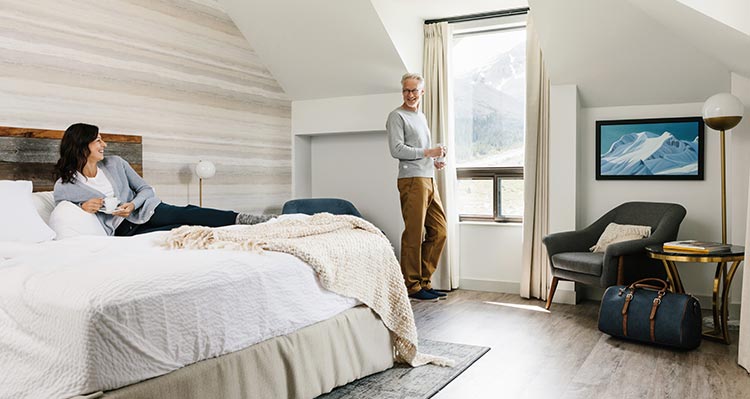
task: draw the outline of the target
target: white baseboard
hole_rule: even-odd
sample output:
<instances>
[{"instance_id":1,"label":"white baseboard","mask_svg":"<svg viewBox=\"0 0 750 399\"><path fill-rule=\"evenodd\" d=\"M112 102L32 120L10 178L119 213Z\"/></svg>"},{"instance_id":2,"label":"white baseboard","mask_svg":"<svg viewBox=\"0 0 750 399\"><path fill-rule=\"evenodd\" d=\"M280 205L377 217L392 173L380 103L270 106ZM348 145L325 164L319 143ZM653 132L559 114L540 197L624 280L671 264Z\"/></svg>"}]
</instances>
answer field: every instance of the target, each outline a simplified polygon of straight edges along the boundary
<instances>
[{"instance_id":1,"label":"white baseboard","mask_svg":"<svg viewBox=\"0 0 750 399\"><path fill-rule=\"evenodd\" d=\"M552 303L570 304L574 305L581 299L587 299L596 301L600 301L604 291L604 288L590 286L580 285L571 290L572 282L560 282ZM520 295L520 282L477 279L460 279L459 283L459 287L463 289L490 292L514 294ZM700 301L702 309L707 310L711 310L712 297L707 295L693 295ZM740 303L731 303L729 306L729 320L739 319L740 311Z\"/></svg>"},{"instance_id":2,"label":"white baseboard","mask_svg":"<svg viewBox=\"0 0 750 399\"><path fill-rule=\"evenodd\" d=\"M459 288L470 290L515 294L520 295L520 282L492 280L474 279L460 279L459 284ZM570 304L576 304L577 300L580 295L575 291L565 286L565 282L561 282L554 296L553 303Z\"/></svg>"},{"instance_id":3,"label":"white baseboard","mask_svg":"<svg viewBox=\"0 0 750 399\"><path fill-rule=\"evenodd\" d=\"M459 288L470 290L492 292L515 294L520 295L520 283L516 282L492 280L472 279L462 279L459 280Z\"/></svg>"},{"instance_id":4,"label":"white baseboard","mask_svg":"<svg viewBox=\"0 0 750 399\"><path fill-rule=\"evenodd\" d=\"M573 305L577 304L580 296L579 292L572 290L562 289L558 288L555 293L553 299L553 303L556 303Z\"/></svg>"},{"instance_id":5,"label":"white baseboard","mask_svg":"<svg viewBox=\"0 0 750 399\"><path fill-rule=\"evenodd\" d=\"M703 314L705 315L710 314L712 307L712 295L696 295L692 295L697 298L701 304L701 308L704 310ZM730 303L728 311L728 320L738 320L740 316L741 303ZM705 313L707 309L710 313Z\"/></svg>"}]
</instances>

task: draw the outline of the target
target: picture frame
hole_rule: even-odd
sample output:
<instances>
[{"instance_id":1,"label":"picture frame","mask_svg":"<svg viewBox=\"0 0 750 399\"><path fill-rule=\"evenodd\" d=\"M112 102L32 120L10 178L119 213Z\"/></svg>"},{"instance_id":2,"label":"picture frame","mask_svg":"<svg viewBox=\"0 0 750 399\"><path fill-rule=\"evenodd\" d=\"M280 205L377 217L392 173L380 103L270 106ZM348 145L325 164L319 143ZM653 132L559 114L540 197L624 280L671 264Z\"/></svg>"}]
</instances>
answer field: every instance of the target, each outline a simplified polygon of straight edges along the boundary
<instances>
[{"instance_id":1,"label":"picture frame","mask_svg":"<svg viewBox=\"0 0 750 399\"><path fill-rule=\"evenodd\" d=\"M664 118L615 120L606 120L596 121L596 180L704 180L704 151L705 144L704 135L705 127L702 117L674 117Z\"/></svg>"}]
</instances>

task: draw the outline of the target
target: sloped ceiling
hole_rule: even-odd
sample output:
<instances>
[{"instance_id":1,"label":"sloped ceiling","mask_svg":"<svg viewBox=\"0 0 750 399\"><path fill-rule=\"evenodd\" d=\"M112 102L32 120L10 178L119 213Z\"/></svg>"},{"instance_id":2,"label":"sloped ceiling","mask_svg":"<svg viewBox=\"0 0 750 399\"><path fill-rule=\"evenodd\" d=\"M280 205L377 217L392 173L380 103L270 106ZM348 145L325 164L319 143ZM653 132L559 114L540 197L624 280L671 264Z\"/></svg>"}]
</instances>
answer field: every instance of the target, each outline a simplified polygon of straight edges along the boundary
<instances>
[{"instance_id":1,"label":"sloped ceiling","mask_svg":"<svg viewBox=\"0 0 750 399\"><path fill-rule=\"evenodd\" d=\"M577 84L583 107L701 102L718 91L730 91L730 70L748 76L750 50L747 36L675 0L528 0L538 32L553 84ZM398 90L398 77L407 70L421 70L421 26L423 20L515 8L526 5L526 0L231 0L219 1L292 100L302 100L390 93Z\"/></svg>"},{"instance_id":2,"label":"sloped ceiling","mask_svg":"<svg viewBox=\"0 0 750 399\"><path fill-rule=\"evenodd\" d=\"M677 0L677 1L713 18L747 35L750 35L750 3L746 0L713 0L709 1L703 0Z\"/></svg>"},{"instance_id":3,"label":"sloped ceiling","mask_svg":"<svg viewBox=\"0 0 750 399\"><path fill-rule=\"evenodd\" d=\"M716 10L704 9L711 14L705 14L699 10L687 5L685 1L664 1L656 2L652 0L629 0L629 1L687 42L694 44L706 54L718 60L725 65L732 71L750 78L750 0L737 1L736 14L744 16L739 19L726 8ZM703 7L710 7L710 3L703 2Z\"/></svg>"},{"instance_id":4,"label":"sloped ceiling","mask_svg":"<svg viewBox=\"0 0 750 399\"><path fill-rule=\"evenodd\" d=\"M322 1L294 0L220 0L222 5L288 95L294 100L375 94L391 92L398 88L398 79L406 69L370 0L326 0Z\"/></svg>"},{"instance_id":5,"label":"sloped ceiling","mask_svg":"<svg viewBox=\"0 0 750 399\"><path fill-rule=\"evenodd\" d=\"M513 8L527 5L525 0L282 0L218 0L292 100L301 100L392 93L399 91L399 78L404 72L421 70L422 48L422 28L424 20Z\"/></svg>"},{"instance_id":6,"label":"sloped ceiling","mask_svg":"<svg viewBox=\"0 0 750 399\"><path fill-rule=\"evenodd\" d=\"M549 67L552 84L577 84L583 106L641 105L675 103L700 102L719 91L729 91L730 76L728 67L699 49L697 45L676 34L630 2L621 0L585 0L569 1L547 0L529 0L544 55Z\"/></svg>"}]
</instances>

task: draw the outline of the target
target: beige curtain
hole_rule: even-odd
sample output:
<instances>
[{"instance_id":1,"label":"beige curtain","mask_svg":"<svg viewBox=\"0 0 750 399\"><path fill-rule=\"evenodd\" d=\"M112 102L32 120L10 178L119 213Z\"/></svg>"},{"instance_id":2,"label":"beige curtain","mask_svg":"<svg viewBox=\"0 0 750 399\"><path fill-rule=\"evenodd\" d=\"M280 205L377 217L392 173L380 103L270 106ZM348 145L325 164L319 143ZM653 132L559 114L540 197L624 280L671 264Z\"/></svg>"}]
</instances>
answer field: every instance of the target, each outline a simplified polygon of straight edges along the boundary
<instances>
[{"instance_id":1,"label":"beige curtain","mask_svg":"<svg viewBox=\"0 0 750 399\"><path fill-rule=\"evenodd\" d=\"M549 158L549 81L537 35L534 28L532 13L529 13L527 23L527 92L524 179L524 208L523 233L521 297L546 299L550 271L549 262L541 240L548 232Z\"/></svg>"},{"instance_id":2,"label":"beige curtain","mask_svg":"<svg viewBox=\"0 0 750 399\"><path fill-rule=\"evenodd\" d=\"M456 177L454 161L454 148L452 118L449 118L452 98L449 88L449 56L451 36L450 28L447 22L425 25L424 30L424 63L425 93L422 102L425 115L432 134L432 144L442 143L448 147L447 166L441 171L436 172L436 179L441 199L446 212L448 228L447 233L448 237L446 246L440 260L437 270L433 276L432 286L441 289L453 289L458 288L459 280L459 262L458 255L459 241L458 214L455 206L454 189Z\"/></svg>"},{"instance_id":3,"label":"beige curtain","mask_svg":"<svg viewBox=\"0 0 750 399\"><path fill-rule=\"evenodd\" d=\"M747 262L744 263L741 302L740 326L739 339L738 364L746 369L750 374L750 270L748 269ZM748 215L746 229L745 248L750 248L750 201L748 204Z\"/></svg>"}]
</instances>

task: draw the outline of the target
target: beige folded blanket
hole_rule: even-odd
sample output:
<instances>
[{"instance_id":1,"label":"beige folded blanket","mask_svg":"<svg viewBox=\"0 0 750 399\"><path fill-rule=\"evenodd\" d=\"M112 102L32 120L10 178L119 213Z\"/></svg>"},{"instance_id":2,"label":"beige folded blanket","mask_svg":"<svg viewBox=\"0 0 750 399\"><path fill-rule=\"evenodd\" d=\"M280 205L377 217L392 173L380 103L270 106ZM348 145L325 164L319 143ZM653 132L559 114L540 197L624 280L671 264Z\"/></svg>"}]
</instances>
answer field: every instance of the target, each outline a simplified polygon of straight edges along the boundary
<instances>
[{"instance_id":1,"label":"beige folded blanket","mask_svg":"<svg viewBox=\"0 0 750 399\"><path fill-rule=\"evenodd\" d=\"M231 229L218 229L196 226L185 226L172 230L164 245L173 249L232 249L256 251L267 250L287 253L295 256L312 266L324 288L343 296L356 298L376 312L394 336L396 360L416 367L429 363L445 366L453 366L454 362L449 359L418 352L416 325L399 265L389 241L379 229L370 223L356 216L321 213L305 219L289 219Z\"/></svg>"}]
</instances>

